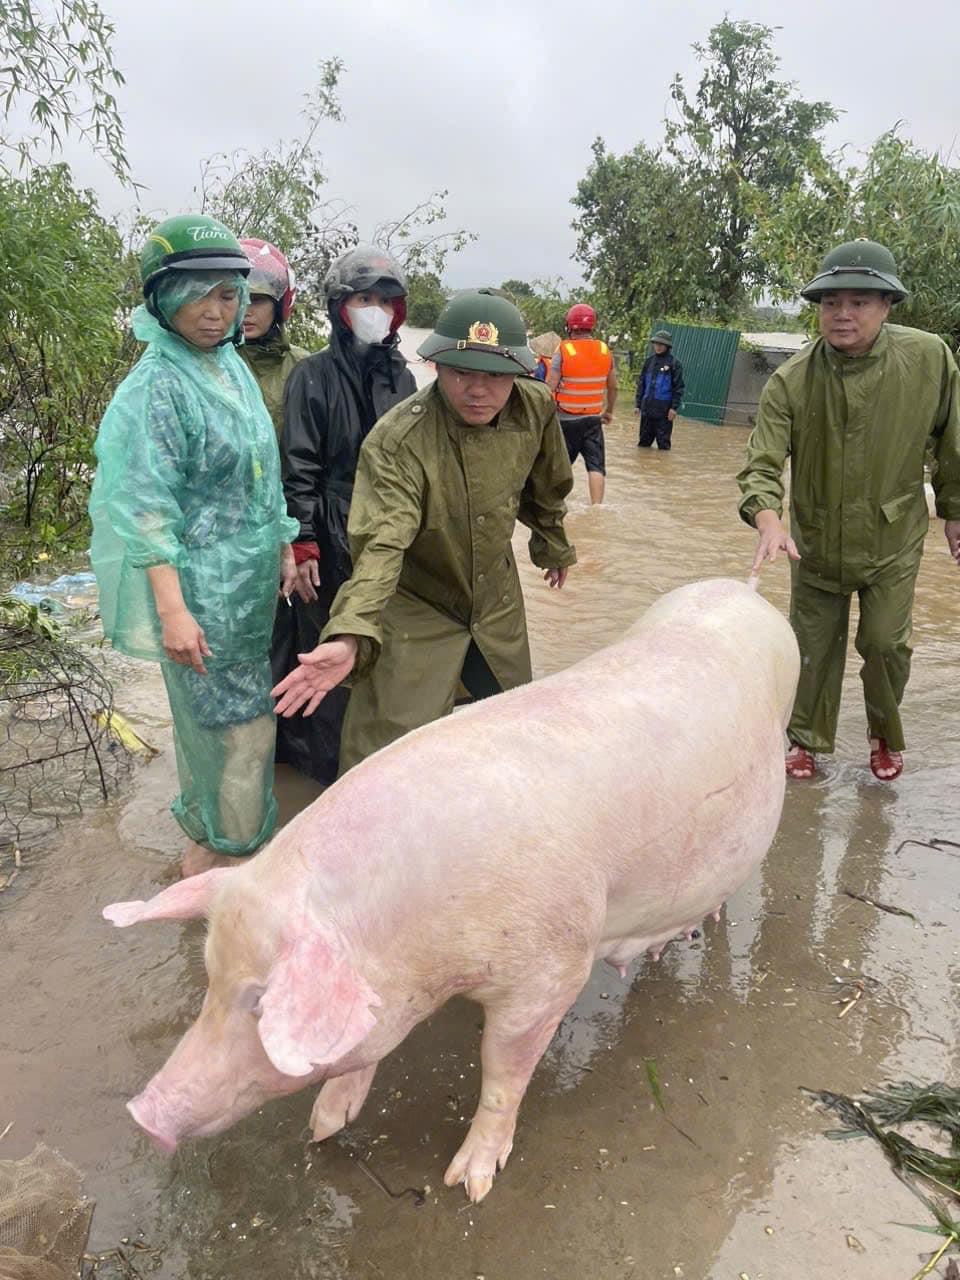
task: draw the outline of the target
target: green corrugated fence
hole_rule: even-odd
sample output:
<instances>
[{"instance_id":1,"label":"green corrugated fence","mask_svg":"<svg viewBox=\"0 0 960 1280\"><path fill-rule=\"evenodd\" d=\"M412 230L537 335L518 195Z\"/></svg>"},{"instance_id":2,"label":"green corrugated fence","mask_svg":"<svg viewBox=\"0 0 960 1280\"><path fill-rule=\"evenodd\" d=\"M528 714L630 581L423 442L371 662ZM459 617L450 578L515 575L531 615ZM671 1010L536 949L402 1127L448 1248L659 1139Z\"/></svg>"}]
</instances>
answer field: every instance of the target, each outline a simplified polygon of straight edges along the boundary
<instances>
[{"instance_id":1,"label":"green corrugated fence","mask_svg":"<svg viewBox=\"0 0 960 1280\"><path fill-rule=\"evenodd\" d=\"M674 324L664 320L656 320L651 327L651 332L661 329L667 329L673 335L673 353L682 365L686 389L681 412L683 416L716 425L723 421L731 377L741 332L727 328Z\"/></svg>"}]
</instances>

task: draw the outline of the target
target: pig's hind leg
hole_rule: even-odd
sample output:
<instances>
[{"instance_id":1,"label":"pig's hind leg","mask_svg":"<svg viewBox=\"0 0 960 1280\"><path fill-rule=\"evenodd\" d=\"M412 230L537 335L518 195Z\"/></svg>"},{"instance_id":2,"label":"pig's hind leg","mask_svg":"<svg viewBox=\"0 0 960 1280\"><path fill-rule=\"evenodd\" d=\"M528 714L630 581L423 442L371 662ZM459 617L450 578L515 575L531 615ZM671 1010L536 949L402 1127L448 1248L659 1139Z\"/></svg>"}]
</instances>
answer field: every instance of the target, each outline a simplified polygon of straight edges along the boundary
<instances>
[{"instance_id":1,"label":"pig's hind leg","mask_svg":"<svg viewBox=\"0 0 960 1280\"><path fill-rule=\"evenodd\" d=\"M512 992L501 1001L484 1002L485 1020L481 1049L482 1075L480 1102L466 1139L445 1173L445 1185L464 1184L469 1200L481 1201L491 1189L496 1172L504 1167L512 1149L518 1109L533 1072L563 1017L577 997L589 974L589 961L575 979L564 984L561 995L555 987L551 990L548 1003L541 988L528 987L521 993Z\"/></svg>"},{"instance_id":2,"label":"pig's hind leg","mask_svg":"<svg viewBox=\"0 0 960 1280\"><path fill-rule=\"evenodd\" d=\"M322 1087L315 1101L311 1114L310 1121L314 1141L321 1141L340 1131L346 1124L356 1118L368 1094L376 1069L376 1063L370 1066L327 1080Z\"/></svg>"}]
</instances>

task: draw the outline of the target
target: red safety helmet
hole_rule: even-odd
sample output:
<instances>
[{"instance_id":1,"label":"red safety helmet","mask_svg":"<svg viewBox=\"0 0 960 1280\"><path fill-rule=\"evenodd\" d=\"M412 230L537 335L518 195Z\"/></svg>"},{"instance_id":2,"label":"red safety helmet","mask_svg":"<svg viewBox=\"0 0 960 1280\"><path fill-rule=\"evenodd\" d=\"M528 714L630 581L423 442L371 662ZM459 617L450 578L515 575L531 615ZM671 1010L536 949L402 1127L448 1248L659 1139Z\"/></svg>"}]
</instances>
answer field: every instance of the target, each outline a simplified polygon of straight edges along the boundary
<instances>
[{"instance_id":1,"label":"red safety helmet","mask_svg":"<svg viewBox=\"0 0 960 1280\"><path fill-rule=\"evenodd\" d=\"M271 243L257 238L243 238L238 241L251 265L248 284L251 295L267 295L277 303L279 321L284 324L292 311L296 295L296 281L295 274L283 253Z\"/></svg>"},{"instance_id":2,"label":"red safety helmet","mask_svg":"<svg viewBox=\"0 0 960 1280\"><path fill-rule=\"evenodd\" d=\"M587 304L576 304L570 308L565 317L565 321L568 331L575 330L581 330L586 331L593 330L596 325L597 317L594 308Z\"/></svg>"}]
</instances>

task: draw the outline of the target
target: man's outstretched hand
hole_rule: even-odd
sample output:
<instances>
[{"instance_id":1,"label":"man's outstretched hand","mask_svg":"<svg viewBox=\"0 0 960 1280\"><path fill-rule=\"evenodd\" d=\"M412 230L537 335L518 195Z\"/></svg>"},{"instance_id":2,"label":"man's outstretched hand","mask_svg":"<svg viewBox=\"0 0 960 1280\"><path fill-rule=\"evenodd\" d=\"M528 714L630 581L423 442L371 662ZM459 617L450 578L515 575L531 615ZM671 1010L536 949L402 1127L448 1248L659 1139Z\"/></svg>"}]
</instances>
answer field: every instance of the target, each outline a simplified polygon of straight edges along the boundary
<instances>
[{"instance_id":1,"label":"man's outstretched hand","mask_svg":"<svg viewBox=\"0 0 960 1280\"><path fill-rule=\"evenodd\" d=\"M274 711L287 718L302 708L304 716L312 714L328 692L347 677L355 665L357 649L357 639L348 635L326 641L308 653L299 655L299 666L273 688L270 693L278 700Z\"/></svg>"},{"instance_id":2,"label":"man's outstretched hand","mask_svg":"<svg viewBox=\"0 0 960 1280\"><path fill-rule=\"evenodd\" d=\"M761 567L765 562L775 563L779 551L785 551L790 560L800 560L801 557L794 541L784 528L776 512L771 510L761 510L754 519L759 536L758 544L751 571L753 575L758 574Z\"/></svg>"}]
</instances>

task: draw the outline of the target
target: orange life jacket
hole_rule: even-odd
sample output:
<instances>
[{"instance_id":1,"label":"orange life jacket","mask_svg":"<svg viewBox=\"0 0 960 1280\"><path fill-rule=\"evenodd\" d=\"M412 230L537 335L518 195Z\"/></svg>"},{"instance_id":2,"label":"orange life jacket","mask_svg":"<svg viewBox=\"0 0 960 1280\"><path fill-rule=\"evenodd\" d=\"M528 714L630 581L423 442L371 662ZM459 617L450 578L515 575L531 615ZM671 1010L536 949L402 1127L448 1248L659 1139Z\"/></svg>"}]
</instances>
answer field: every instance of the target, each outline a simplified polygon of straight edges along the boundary
<instances>
[{"instance_id":1,"label":"orange life jacket","mask_svg":"<svg viewBox=\"0 0 960 1280\"><path fill-rule=\"evenodd\" d=\"M559 349L561 356L561 378L556 390L555 396L560 412L570 415L601 415L604 409L606 383L612 364L612 356L606 343L596 339L565 339Z\"/></svg>"}]
</instances>

